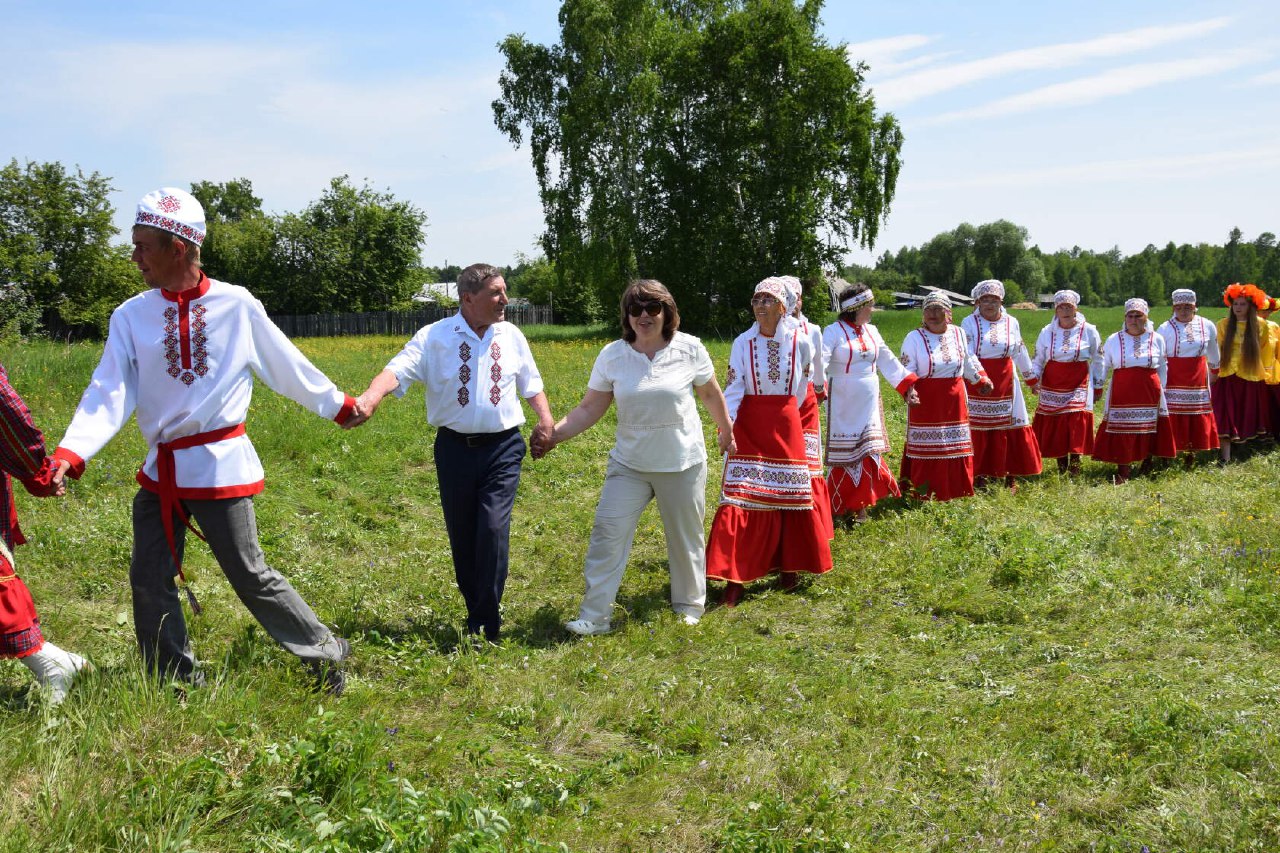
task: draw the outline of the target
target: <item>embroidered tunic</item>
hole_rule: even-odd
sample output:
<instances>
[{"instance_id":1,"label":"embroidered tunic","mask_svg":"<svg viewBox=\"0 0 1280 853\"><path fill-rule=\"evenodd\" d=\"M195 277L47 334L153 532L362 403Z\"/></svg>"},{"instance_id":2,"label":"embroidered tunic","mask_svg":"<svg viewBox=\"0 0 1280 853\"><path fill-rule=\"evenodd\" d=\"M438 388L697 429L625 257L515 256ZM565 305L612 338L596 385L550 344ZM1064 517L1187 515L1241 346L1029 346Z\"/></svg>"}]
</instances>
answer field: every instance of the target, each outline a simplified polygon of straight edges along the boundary
<instances>
[{"instance_id":1,"label":"embroidered tunic","mask_svg":"<svg viewBox=\"0 0 1280 853\"><path fill-rule=\"evenodd\" d=\"M1165 385L1165 397L1171 417L1212 415L1211 394L1208 373L1217 374L1220 360L1216 325L1196 315L1189 323L1184 324L1171 317L1156 330L1164 341L1165 353L1169 361L1169 370Z\"/></svg>"},{"instance_id":2,"label":"embroidered tunic","mask_svg":"<svg viewBox=\"0 0 1280 853\"><path fill-rule=\"evenodd\" d=\"M1105 367L1101 337L1094 325L1082 321L1077 316L1077 323L1069 329L1063 329L1055 318L1038 335L1034 364L1035 374L1040 380L1039 398L1036 415L1054 415L1077 411L1092 411L1095 402L1094 391L1102 387L1105 377ZM1047 387L1045 372L1053 364L1068 364L1083 363L1089 365L1085 379L1071 387L1059 388L1051 382Z\"/></svg>"},{"instance_id":3,"label":"embroidered tunic","mask_svg":"<svg viewBox=\"0 0 1280 853\"><path fill-rule=\"evenodd\" d=\"M758 324L737 337L732 345L724 392L730 418L736 419L739 407L745 395L781 395L794 397L797 410L802 405L809 382L815 355L813 345L806 334L799 333L797 323L783 319L779 324L774 336L770 337L761 333Z\"/></svg>"},{"instance_id":4,"label":"embroidered tunic","mask_svg":"<svg viewBox=\"0 0 1280 853\"><path fill-rule=\"evenodd\" d=\"M962 321L962 328L967 336L969 348L980 361L1012 361L1013 379L1010 396L993 394L986 398L973 394L969 395L970 424L974 430L988 430L1026 427L1030 425L1019 375L1033 384L1038 381L1038 372L1022 339L1018 320L1002 309L1001 317L995 323L986 320L976 311Z\"/></svg>"},{"instance_id":5,"label":"embroidered tunic","mask_svg":"<svg viewBox=\"0 0 1280 853\"><path fill-rule=\"evenodd\" d=\"M121 429L133 413L149 450L137 479L148 490L158 492L157 445L224 429L229 437L173 451L179 498L206 499L247 496L263 491L263 466L243 429L255 377L317 415L343 422L355 403L309 361L269 318L260 301L242 287L202 277L200 285L178 295L155 287L126 301L112 313L105 350L55 456L71 462L74 476Z\"/></svg>"},{"instance_id":6,"label":"embroidered tunic","mask_svg":"<svg viewBox=\"0 0 1280 853\"><path fill-rule=\"evenodd\" d=\"M428 325L421 329L385 367L400 380L394 394L401 398L415 381L424 384L428 423L467 434L501 432L523 424L525 417L521 401L535 396L543 390L543 381L524 336L517 327L505 321L489 325L482 337L475 333L460 314Z\"/></svg>"},{"instance_id":7,"label":"embroidered tunic","mask_svg":"<svg viewBox=\"0 0 1280 853\"><path fill-rule=\"evenodd\" d=\"M963 379L978 382L987 379L985 371L970 349L965 332L957 326L949 325L941 334L933 333L922 327L908 333L903 343L901 362L920 376L914 387L922 400L918 406L908 408L907 436L901 467L901 479L912 484L918 497L945 500L973 494L972 445Z\"/></svg>"},{"instance_id":8,"label":"embroidered tunic","mask_svg":"<svg viewBox=\"0 0 1280 853\"><path fill-rule=\"evenodd\" d=\"M1155 371L1162 389L1166 378L1168 363L1165 354L1164 338L1153 331L1148 331L1136 336L1120 331L1109 336L1104 346L1104 374L1129 368L1140 368ZM1112 399L1116 396L1114 382L1107 392L1104 404L1104 417L1110 419L1117 428L1123 429L1125 422L1154 431L1157 414L1167 415L1168 411L1162 390L1159 398L1159 404L1156 408L1144 407L1141 413L1135 411L1128 414L1112 411L1113 407L1122 407L1127 402L1122 398Z\"/></svg>"},{"instance_id":9,"label":"embroidered tunic","mask_svg":"<svg viewBox=\"0 0 1280 853\"><path fill-rule=\"evenodd\" d=\"M839 321L827 327L823 334L824 370L828 383L828 460L831 464L861 469L858 464L867 455L877 459L890 449L885 427L877 372L901 394L906 392L917 379L916 375L903 365L885 343L877 328L871 324L858 326Z\"/></svg>"},{"instance_id":10,"label":"embroidered tunic","mask_svg":"<svg viewBox=\"0 0 1280 853\"><path fill-rule=\"evenodd\" d=\"M1093 458L1123 466L1155 456L1171 457L1177 454L1163 389L1168 367L1164 346L1164 338L1152 330L1133 335L1124 330L1110 335L1104 346L1105 367L1113 376L1107 391L1103 419L1099 426L1092 453Z\"/></svg>"}]
</instances>

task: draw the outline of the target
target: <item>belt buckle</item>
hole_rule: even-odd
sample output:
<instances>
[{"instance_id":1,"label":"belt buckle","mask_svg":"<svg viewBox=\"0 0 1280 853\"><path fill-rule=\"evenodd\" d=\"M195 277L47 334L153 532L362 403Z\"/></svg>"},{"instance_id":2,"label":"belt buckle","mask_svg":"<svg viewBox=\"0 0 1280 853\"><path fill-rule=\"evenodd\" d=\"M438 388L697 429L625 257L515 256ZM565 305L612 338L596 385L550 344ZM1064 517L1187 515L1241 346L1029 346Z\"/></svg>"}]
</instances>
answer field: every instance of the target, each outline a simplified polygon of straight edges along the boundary
<instances>
[{"instance_id":1,"label":"belt buckle","mask_svg":"<svg viewBox=\"0 0 1280 853\"><path fill-rule=\"evenodd\" d=\"M473 448L483 446L485 437L485 434L470 434L465 436L465 442L468 448Z\"/></svg>"}]
</instances>

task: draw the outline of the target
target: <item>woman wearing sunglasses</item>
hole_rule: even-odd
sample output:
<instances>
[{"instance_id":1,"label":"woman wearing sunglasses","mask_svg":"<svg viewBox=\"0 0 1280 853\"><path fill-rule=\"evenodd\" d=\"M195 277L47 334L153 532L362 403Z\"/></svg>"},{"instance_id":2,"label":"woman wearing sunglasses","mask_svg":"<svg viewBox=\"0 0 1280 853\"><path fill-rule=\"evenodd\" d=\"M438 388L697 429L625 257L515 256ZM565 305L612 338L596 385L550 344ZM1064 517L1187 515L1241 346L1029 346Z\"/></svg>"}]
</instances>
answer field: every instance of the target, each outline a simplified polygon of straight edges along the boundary
<instances>
[{"instance_id":1,"label":"woman wearing sunglasses","mask_svg":"<svg viewBox=\"0 0 1280 853\"><path fill-rule=\"evenodd\" d=\"M815 491L811 482L801 411L817 357L812 342L793 319L786 318L787 282L780 277L770 277L757 284L750 306L756 322L733 342L725 389L737 447L726 462L720 502L713 522L707 549L707 576L727 581L722 604L732 607L742 598L745 583L780 571L780 586L787 591L796 587L799 572L822 573L832 568L830 544L820 513L814 511Z\"/></svg>"},{"instance_id":2,"label":"woman wearing sunglasses","mask_svg":"<svg viewBox=\"0 0 1280 853\"><path fill-rule=\"evenodd\" d=\"M611 615L641 514L650 501L656 498L665 533L670 574L672 607L687 625L696 625L704 612L706 589L705 552L703 541L707 459L702 426L693 397L700 399L717 425L721 452L733 452L732 423L708 353L699 339L678 331L680 319L676 304L666 287L656 280L636 280L625 290L621 302L622 339L606 345L597 358L582 402L554 427L551 446L574 437L596 423L614 402L617 406L617 428L585 562L586 592L577 618L565 624L568 631L585 637L611 631Z\"/></svg>"}]
</instances>

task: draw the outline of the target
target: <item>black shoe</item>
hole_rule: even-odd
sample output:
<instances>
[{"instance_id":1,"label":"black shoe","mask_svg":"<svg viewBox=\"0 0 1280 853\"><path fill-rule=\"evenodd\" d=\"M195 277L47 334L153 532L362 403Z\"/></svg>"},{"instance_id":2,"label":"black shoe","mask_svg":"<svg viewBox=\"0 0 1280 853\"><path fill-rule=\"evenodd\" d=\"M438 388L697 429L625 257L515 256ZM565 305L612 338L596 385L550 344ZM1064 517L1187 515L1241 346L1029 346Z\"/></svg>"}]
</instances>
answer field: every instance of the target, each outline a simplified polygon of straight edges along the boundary
<instances>
[{"instance_id":1,"label":"black shoe","mask_svg":"<svg viewBox=\"0 0 1280 853\"><path fill-rule=\"evenodd\" d=\"M346 682L343 663L350 655L350 644L345 638L336 638L342 651L338 661L308 661L308 667L311 671L315 681L314 689L318 692L322 692L336 698L342 696L345 690Z\"/></svg>"}]
</instances>

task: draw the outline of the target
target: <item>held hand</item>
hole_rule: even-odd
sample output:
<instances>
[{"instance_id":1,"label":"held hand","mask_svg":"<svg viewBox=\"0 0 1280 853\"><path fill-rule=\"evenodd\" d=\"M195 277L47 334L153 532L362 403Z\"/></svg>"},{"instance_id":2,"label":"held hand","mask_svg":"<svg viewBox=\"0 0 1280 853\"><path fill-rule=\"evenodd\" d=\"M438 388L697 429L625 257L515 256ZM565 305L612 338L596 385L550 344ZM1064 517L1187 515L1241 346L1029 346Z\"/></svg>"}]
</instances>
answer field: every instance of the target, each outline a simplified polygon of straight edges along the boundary
<instances>
[{"instance_id":1,"label":"held hand","mask_svg":"<svg viewBox=\"0 0 1280 853\"><path fill-rule=\"evenodd\" d=\"M54 488L52 495L58 497L65 496L67 489L65 477L68 471L71 466L70 462L64 459L57 460L57 467L50 480L51 484Z\"/></svg>"},{"instance_id":2,"label":"held hand","mask_svg":"<svg viewBox=\"0 0 1280 853\"><path fill-rule=\"evenodd\" d=\"M732 454L736 453L737 447L731 430L727 432L718 429L717 442L721 453L726 454Z\"/></svg>"},{"instance_id":3,"label":"held hand","mask_svg":"<svg viewBox=\"0 0 1280 853\"><path fill-rule=\"evenodd\" d=\"M1039 394L1039 382L1027 385L1032 394L1038 396Z\"/></svg>"},{"instance_id":4,"label":"held hand","mask_svg":"<svg viewBox=\"0 0 1280 853\"><path fill-rule=\"evenodd\" d=\"M362 425L372 417L380 402L366 392L355 400L353 412L342 425L344 429L353 429Z\"/></svg>"},{"instance_id":5,"label":"held hand","mask_svg":"<svg viewBox=\"0 0 1280 853\"><path fill-rule=\"evenodd\" d=\"M985 396L990 395L994 390L994 384L987 378L983 378L981 382L979 382L978 387L979 394Z\"/></svg>"},{"instance_id":6,"label":"held hand","mask_svg":"<svg viewBox=\"0 0 1280 853\"><path fill-rule=\"evenodd\" d=\"M905 402L910 407L918 406L921 402L919 394L916 388L912 387L905 397Z\"/></svg>"},{"instance_id":7,"label":"held hand","mask_svg":"<svg viewBox=\"0 0 1280 853\"><path fill-rule=\"evenodd\" d=\"M554 426L540 422L532 431L530 436L531 454L534 460L541 459L554 448L556 442L554 435Z\"/></svg>"}]
</instances>

